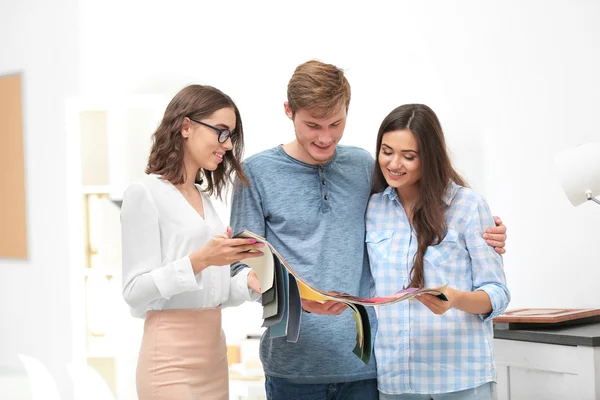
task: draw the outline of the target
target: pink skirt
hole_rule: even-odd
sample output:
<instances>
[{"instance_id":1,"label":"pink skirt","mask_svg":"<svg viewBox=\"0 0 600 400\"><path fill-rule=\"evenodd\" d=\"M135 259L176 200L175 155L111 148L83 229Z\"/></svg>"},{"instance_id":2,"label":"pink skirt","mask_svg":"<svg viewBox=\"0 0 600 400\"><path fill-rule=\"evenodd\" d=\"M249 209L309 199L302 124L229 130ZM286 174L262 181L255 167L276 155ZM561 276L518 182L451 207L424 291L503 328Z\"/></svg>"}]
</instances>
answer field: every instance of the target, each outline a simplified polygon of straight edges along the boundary
<instances>
[{"instance_id":1,"label":"pink skirt","mask_svg":"<svg viewBox=\"0 0 600 400\"><path fill-rule=\"evenodd\" d=\"M139 400L161 399L168 400L229 400L227 350L225 338L221 324L221 309L196 309L194 310L177 310L149 311L146 316L143 337L137 366L136 383Z\"/></svg>"}]
</instances>

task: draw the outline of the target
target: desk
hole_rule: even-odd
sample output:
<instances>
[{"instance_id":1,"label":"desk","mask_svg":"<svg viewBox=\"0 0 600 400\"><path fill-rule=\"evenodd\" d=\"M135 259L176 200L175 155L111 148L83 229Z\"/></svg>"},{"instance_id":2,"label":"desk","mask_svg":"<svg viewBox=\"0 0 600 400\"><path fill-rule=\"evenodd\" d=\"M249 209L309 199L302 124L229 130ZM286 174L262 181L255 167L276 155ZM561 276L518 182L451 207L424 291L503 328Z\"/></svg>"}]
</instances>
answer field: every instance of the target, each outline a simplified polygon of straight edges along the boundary
<instances>
[{"instance_id":1,"label":"desk","mask_svg":"<svg viewBox=\"0 0 600 400\"><path fill-rule=\"evenodd\" d=\"M494 350L497 369L498 395L499 400L554 400L600 400L600 322L592 324L551 328L520 330L501 329L498 323L494 330Z\"/></svg>"}]
</instances>

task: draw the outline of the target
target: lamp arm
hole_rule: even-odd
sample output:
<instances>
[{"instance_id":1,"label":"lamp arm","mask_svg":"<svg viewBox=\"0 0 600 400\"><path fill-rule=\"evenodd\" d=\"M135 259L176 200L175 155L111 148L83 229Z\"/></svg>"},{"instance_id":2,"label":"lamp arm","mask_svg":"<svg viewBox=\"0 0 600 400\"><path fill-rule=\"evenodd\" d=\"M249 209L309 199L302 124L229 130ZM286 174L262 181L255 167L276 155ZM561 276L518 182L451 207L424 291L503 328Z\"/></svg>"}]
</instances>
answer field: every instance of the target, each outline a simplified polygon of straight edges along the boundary
<instances>
[{"instance_id":1,"label":"lamp arm","mask_svg":"<svg viewBox=\"0 0 600 400\"><path fill-rule=\"evenodd\" d=\"M598 204L600 204L600 201L595 198L589 190L587 193L586 191L586 196L587 200L590 200Z\"/></svg>"}]
</instances>

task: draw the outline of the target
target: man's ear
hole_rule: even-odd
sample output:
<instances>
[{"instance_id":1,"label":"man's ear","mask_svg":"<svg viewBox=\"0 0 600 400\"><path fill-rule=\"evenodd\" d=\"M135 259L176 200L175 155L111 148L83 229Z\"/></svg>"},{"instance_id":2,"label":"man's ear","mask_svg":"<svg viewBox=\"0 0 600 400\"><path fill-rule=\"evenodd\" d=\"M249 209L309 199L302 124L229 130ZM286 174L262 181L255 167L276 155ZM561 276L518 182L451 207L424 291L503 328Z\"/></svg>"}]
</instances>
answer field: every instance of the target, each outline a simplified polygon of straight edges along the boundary
<instances>
[{"instance_id":1,"label":"man's ear","mask_svg":"<svg viewBox=\"0 0 600 400\"><path fill-rule=\"evenodd\" d=\"M284 110L286 115L289 119L293 121L294 117L294 114L288 102L286 102L288 101L284 102Z\"/></svg>"},{"instance_id":2,"label":"man's ear","mask_svg":"<svg viewBox=\"0 0 600 400\"><path fill-rule=\"evenodd\" d=\"M186 139L189 137L189 136L191 132L192 126L191 122L188 117L184 117L181 128L181 134L185 140Z\"/></svg>"}]
</instances>

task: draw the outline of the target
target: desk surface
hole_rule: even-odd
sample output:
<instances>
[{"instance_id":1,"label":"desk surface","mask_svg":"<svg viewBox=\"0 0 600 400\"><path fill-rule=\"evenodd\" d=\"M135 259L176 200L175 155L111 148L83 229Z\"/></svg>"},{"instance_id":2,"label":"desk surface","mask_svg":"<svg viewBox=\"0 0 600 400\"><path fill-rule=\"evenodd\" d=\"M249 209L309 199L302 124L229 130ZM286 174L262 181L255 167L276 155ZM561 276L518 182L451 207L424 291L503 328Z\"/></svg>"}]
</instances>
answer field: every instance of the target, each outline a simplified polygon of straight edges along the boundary
<instances>
[{"instance_id":1,"label":"desk surface","mask_svg":"<svg viewBox=\"0 0 600 400\"><path fill-rule=\"evenodd\" d=\"M600 323L593 323L589 324L572 326L565 326L554 328L545 327L540 329L512 329L510 330L499 328L497 324L494 329L494 338L499 339L523 341L552 344L578 346L600 347Z\"/></svg>"}]
</instances>

